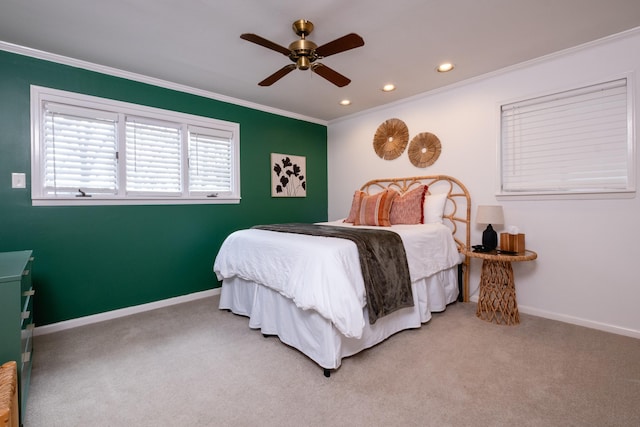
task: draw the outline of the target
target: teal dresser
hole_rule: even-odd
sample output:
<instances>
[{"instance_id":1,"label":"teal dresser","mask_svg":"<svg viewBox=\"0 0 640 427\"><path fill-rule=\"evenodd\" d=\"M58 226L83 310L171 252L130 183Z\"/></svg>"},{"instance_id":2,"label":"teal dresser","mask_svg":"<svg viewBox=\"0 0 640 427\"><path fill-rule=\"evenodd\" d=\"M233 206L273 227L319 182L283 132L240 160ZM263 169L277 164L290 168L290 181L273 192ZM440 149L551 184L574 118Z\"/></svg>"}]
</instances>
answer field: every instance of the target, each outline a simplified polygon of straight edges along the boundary
<instances>
[{"instance_id":1,"label":"teal dresser","mask_svg":"<svg viewBox=\"0 0 640 427\"><path fill-rule=\"evenodd\" d=\"M0 364L12 360L17 362L18 372L20 417L20 423L24 423L24 417L31 370L31 360L33 327L33 300L34 292L31 281L32 251L21 251L0 253Z\"/></svg>"}]
</instances>

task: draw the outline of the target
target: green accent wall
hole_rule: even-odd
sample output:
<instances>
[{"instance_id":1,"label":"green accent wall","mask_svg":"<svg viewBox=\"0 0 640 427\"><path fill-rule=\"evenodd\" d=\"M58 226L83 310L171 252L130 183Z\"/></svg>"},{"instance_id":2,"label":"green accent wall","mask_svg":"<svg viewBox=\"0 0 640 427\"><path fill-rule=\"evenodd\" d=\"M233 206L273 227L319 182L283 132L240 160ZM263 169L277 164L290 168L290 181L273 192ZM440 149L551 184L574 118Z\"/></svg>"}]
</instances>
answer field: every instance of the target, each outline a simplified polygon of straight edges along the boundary
<instances>
[{"instance_id":1,"label":"green accent wall","mask_svg":"<svg viewBox=\"0 0 640 427\"><path fill-rule=\"evenodd\" d=\"M32 249L34 253L35 323L39 326L215 288L220 286L212 270L213 261L223 240L233 231L257 224L327 221L327 131L325 126L134 81L4 51L0 51L0 252ZM241 203L232 205L180 205L33 207L30 196L30 85L38 85L240 123ZM307 156L307 198L272 198L270 187L270 152ZM27 189L11 189L11 172L27 173Z\"/></svg>"}]
</instances>

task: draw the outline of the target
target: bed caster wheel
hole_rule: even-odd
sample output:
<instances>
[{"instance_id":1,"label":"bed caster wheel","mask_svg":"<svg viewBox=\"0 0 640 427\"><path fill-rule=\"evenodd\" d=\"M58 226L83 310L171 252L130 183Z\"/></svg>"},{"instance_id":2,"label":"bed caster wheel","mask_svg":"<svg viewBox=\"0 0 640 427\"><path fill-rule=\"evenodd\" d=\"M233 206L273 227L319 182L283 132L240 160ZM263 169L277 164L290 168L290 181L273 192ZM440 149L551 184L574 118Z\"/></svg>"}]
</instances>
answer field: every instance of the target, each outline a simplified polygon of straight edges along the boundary
<instances>
[{"instance_id":1,"label":"bed caster wheel","mask_svg":"<svg viewBox=\"0 0 640 427\"><path fill-rule=\"evenodd\" d=\"M332 372L328 369L324 369L324 376L328 378L330 377L331 373Z\"/></svg>"}]
</instances>

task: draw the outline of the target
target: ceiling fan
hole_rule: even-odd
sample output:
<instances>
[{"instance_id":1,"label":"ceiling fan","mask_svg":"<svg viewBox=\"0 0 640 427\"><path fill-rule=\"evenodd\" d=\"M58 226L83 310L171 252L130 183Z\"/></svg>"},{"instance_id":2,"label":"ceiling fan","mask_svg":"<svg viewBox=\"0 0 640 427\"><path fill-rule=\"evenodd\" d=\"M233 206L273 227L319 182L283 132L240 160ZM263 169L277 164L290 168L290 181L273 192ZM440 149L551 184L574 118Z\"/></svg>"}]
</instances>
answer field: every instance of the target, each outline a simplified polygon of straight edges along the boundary
<instances>
[{"instance_id":1,"label":"ceiling fan","mask_svg":"<svg viewBox=\"0 0 640 427\"><path fill-rule=\"evenodd\" d=\"M283 67L257 84L261 86L270 86L295 69L305 70L309 69L339 87L347 86L352 80L323 64L315 61L323 58L352 49L363 46L365 41L357 34L351 33L318 47L315 43L305 38L313 31L314 25L309 21L301 19L294 22L292 26L294 31L300 38L292 43L286 48L255 34L245 33L239 36L243 39L257 44L288 56L294 63Z\"/></svg>"}]
</instances>

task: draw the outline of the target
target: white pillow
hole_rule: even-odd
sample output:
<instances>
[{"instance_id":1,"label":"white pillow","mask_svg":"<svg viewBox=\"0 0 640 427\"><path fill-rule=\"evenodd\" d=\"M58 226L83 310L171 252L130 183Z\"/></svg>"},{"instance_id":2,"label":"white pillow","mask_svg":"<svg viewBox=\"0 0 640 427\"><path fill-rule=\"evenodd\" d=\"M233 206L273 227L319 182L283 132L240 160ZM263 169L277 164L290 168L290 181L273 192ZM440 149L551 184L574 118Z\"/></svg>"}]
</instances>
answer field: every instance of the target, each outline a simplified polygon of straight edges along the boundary
<instances>
[{"instance_id":1,"label":"white pillow","mask_svg":"<svg viewBox=\"0 0 640 427\"><path fill-rule=\"evenodd\" d=\"M434 194L427 194L425 198L424 205L424 223L443 223L443 219L444 210L447 198L448 193L438 193Z\"/></svg>"}]
</instances>

